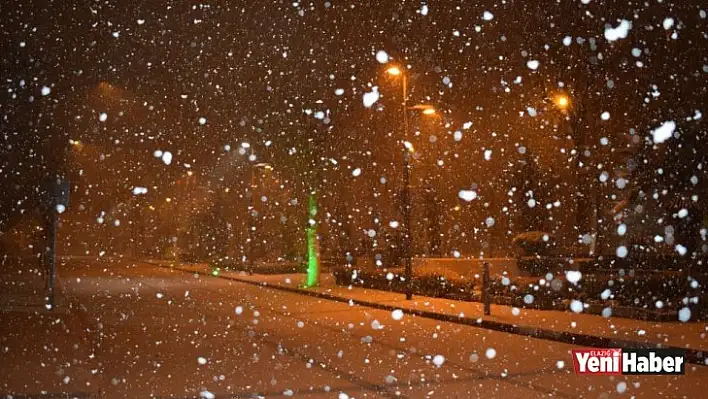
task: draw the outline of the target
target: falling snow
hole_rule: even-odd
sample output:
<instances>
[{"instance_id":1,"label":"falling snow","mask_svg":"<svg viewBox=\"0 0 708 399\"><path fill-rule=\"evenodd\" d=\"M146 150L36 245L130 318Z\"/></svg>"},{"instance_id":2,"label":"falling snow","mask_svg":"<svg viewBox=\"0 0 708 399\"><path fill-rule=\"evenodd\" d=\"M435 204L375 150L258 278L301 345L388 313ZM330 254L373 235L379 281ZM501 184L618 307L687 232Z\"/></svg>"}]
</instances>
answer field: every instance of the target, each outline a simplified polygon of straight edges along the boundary
<instances>
[{"instance_id":1,"label":"falling snow","mask_svg":"<svg viewBox=\"0 0 708 399\"><path fill-rule=\"evenodd\" d=\"M370 108L377 102L380 96L378 90L375 86L371 92L369 92L365 93L363 97L363 103L365 107Z\"/></svg>"},{"instance_id":2,"label":"falling snow","mask_svg":"<svg viewBox=\"0 0 708 399\"><path fill-rule=\"evenodd\" d=\"M493 396L512 396L530 350L539 369L554 370L564 378L537 378L526 389L537 394L562 392L572 397L653 396L653 386L628 377L597 384L574 374L560 338L576 334L670 347L704 349L706 309L705 259L708 252L705 104L705 5L699 1L607 2L589 0L479 3L418 2L296 2L145 4L127 9L108 2L92 2L82 8L56 1L51 7L8 7L4 14L3 87L0 177L4 193L0 210L1 324L11 326L0 346L4 392L52 397L70 392L132 392L149 386L151 397L245 395L360 397L361 381L392 397L480 397L479 382L462 371L489 367ZM663 397L695 397L703 393L703 381L687 371L680 384L662 386ZM544 345L528 347L530 333L547 335ZM320 375L350 378L338 386ZM490 316L482 312L486 292L492 304Z\"/></svg>"},{"instance_id":3,"label":"falling snow","mask_svg":"<svg viewBox=\"0 0 708 399\"><path fill-rule=\"evenodd\" d=\"M611 42L621 39L627 38L629 32L632 27L632 22L625 20L621 20L616 27L607 27L604 32L605 39Z\"/></svg>"},{"instance_id":4,"label":"falling snow","mask_svg":"<svg viewBox=\"0 0 708 399\"><path fill-rule=\"evenodd\" d=\"M387 53L385 51L381 50L379 50L376 54L376 59L379 63L384 64L388 62L389 61L389 57Z\"/></svg>"},{"instance_id":5,"label":"falling snow","mask_svg":"<svg viewBox=\"0 0 708 399\"><path fill-rule=\"evenodd\" d=\"M486 358L491 360L495 358L497 354L496 350L493 348L488 348L485 353Z\"/></svg>"},{"instance_id":6,"label":"falling snow","mask_svg":"<svg viewBox=\"0 0 708 399\"><path fill-rule=\"evenodd\" d=\"M667 30L671 29L674 25L674 19L672 18L665 18L662 24L664 29Z\"/></svg>"},{"instance_id":7,"label":"falling snow","mask_svg":"<svg viewBox=\"0 0 708 399\"><path fill-rule=\"evenodd\" d=\"M173 157L171 152L167 151L166 150L163 154L162 152L161 158L165 165L170 165L172 162Z\"/></svg>"},{"instance_id":8,"label":"falling snow","mask_svg":"<svg viewBox=\"0 0 708 399\"><path fill-rule=\"evenodd\" d=\"M651 135L652 133L654 143L662 143L672 137L675 129L676 129L676 123L672 121L668 121L663 123L656 129L652 130Z\"/></svg>"},{"instance_id":9,"label":"falling snow","mask_svg":"<svg viewBox=\"0 0 708 399\"><path fill-rule=\"evenodd\" d=\"M393 319L398 321L403 319L404 314L402 310L401 309L397 309L392 312L392 317Z\"/></svg>"},{"instance_id":10,"label":"falling snow","mask_svg":"<svg viewBox=\"0 0 708 399\"><path fill-rule=\"evenodd\" d=\"M584 307L582 302L577 300L572 300L570 304L570 309L575 313L580 313L582 312Z\"/></svg>"}]
</instances>

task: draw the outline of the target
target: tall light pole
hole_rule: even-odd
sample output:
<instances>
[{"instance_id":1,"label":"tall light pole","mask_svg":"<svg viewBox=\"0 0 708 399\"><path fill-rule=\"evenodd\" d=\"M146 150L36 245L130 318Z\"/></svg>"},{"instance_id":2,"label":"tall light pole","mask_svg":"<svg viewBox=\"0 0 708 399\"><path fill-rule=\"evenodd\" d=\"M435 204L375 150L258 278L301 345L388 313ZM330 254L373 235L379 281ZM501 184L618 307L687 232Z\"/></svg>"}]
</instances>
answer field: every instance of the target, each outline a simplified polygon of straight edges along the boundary
<instances>
[{"instance_id":1,"label":"tall light pole","mask_svg":"<svg viewBox=\"0 0 708 399\"><path fill-rule=\"evenodd\" d=\"M386 73L394 77L401 77L402 89L402 106L403 128L402 140L403 158L403 215L404 245L405 249L404 260L404 275L406 282L406 300L412 300L412 263L411 246L412 242L411 225L410 175L410 153L414 150L412 145L408 140L409 129L408 122L408 113L411 109L420 111L425 115L435 115L436 111L432 106L426 105L416 105L412 107L408 107L408 77L404 70L396 66L387 68Z\"/></svg>"},{"instance_id":2,"label":"tall light pole","mask_svg":"<svg viewBox=\"0 0 708 399\"><path fill-rule=\"evenodd\" d=\"M273 170L273 165L266 163L255 163L250 169L250 203L248 208L249 214L249 220L247 244L247 269L249 273L253 273L253 247L254 235L256 227L256 214L255 209L256 201L255 197L256 179L256 174L255 172L257 168L263 168L268 171Z\"/></svg>"},{"instance_id":3,"label":"tall light pole","mask_svg":"<svg viewBox=\"0 0 708 399\"><path fill-rule=\"evenodd\" d=\"M595 180L591 178L588 180L586 171L574 169L576 187L574 187L576 197L581 189L587 192L590 198L590 214L589 227L585 223L585 217L586 209L581 203L579 197L576 201L576 206L575 225L582 229L586 227L590 229L590 242L584 242L590 246L589 252L590 256L594 256L597 248L598 220L598 216ZM552 97L554 105L571 121L570 132L573 138L575 147L579 150L578 159L583 163L583 167L588 167L582 161L582 157L588 157L585 153L589 149L584 136L579 131L577 111L573 105L569 96L564 93L559 93ZM580 233L587 234L581 229Z\"/></svg>"},{"instance_id":4,"label":"tall light pole","mask_svg":"<svg viewBox=\"0 0 708 399\"><path fill-rule=\"evenodd\" d=\"M406 282L406 300L412 300L412 270L411 247L410 205L410 151L412 147L408 141L408 105L407 101L408 91L408 83L407 74L400 68L393 66L385 71L390 75L396 77L401 76L402 86L402 104L403 130L402 139L404 144L403 149L403 182L404 186L403 191L404 246L405 250L404 257L404 275Z\"/></svg>"}]
</instances>

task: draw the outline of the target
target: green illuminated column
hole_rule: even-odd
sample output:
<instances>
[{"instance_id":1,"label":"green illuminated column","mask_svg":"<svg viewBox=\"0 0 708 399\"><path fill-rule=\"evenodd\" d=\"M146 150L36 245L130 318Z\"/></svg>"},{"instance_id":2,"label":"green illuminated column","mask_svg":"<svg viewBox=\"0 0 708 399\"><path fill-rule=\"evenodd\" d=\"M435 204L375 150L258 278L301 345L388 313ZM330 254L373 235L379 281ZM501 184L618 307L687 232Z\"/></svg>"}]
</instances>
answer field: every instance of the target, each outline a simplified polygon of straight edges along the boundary
<instances>
[{"instance_id":1,"label":"green illuminated column","mask_svg":"<svg viewBox=\"0 0 708 399\"><path fill-rule=\"evenodd\" d=\"M317 234L317 224L316 220L317 216L317 202L315 192L310 193L308 209L309 210L308 219L307 236L308 254L308 263L306 287L314 287L318 286L319 282L320 267L319 260L319 242Z\"/></svg>"}]
</instances>

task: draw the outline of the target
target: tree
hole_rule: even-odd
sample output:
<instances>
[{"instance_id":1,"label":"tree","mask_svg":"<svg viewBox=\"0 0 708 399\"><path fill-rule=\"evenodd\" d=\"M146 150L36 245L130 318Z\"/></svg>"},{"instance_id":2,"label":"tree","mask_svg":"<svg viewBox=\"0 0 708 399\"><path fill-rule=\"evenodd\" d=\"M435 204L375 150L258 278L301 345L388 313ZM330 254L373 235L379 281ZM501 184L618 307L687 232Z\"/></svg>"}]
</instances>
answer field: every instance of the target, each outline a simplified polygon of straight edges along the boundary
<instances>
[{"instance_id":1,"label":"tree","mask_svg":"<svg viewBox=\"0 0 708 399\"><path fill-rule=\"evenodd\" d=\"M664 244L654 242L654 238L657 234L663 237L663 242L673 247L677 255L684 253L686 257L701 256L700 231L704 226L708 192L708 181L704 178L708 157L708 134L697 121L678 122L674 135L663 142L655 143L651 137L646 137L633 161L638 165L629 178L631 185L625 194L622 209L634 219L627 227L636 243L646 243L654 248L653 253Z\"/></svg>"},{"instance_id":2,"label":"tree","mask_svg":"<svg viewBox=\"0 0 708 399\"><path fill-rule=\"evenodd\" d=\"M526 148L525 152L522 156L516 163L513 173L512 182L512 189L516 189L514 205L516 210L515 225L517 232L543 231L545 228L545 221L547 214L542 202L544 187L541 177L538 165L530 148Z\"/></svg>"}]
</instances>

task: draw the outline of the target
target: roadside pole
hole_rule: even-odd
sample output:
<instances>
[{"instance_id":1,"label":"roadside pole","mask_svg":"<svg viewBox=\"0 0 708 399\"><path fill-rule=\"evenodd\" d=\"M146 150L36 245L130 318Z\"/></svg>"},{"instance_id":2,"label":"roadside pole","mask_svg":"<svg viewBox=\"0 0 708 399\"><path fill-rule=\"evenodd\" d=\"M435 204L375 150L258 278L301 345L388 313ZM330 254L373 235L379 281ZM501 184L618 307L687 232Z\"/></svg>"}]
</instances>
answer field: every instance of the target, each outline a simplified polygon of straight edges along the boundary
<instances>
[{"instance_id":1,"label":"roadside pole","mask_svg":"<svg viewBox=\"0 0 708 399\"><path fill-rule=\"evenodd\" d=\"M68 207L69 189L70 185L68 180L60 176L57 176L47 181L43 191L44 197L42 198L45 227L47 231L47 242L45 255L47 260L47 288L46 307L50 310L54 308L55 304L56 257L56 240L58 224L58 214L63 212Z\"/></svg>"},{"instance_id":2,"label":"roadside pole","mask_svg":"<svg viewBox=\"0 0 708 399\"><path fill-rule=\"evenodd\" d=\"M56 246L57 214L56 208L50 211L50 219L48 237L49 240L47 248L48 267L49 269L48 273L47 302L47 309L53 309L55 304L55 292L54 288L55 284L56 268L56 258L55 254Z\"/></svg>"},{"instance_id":3,"label":"roadside pole","mask_svg":"<svg viewBox=\"0 0 708 399\"><path fill-rule=\"evenodd\" d=\"M484 315L490 315L491 311L491 307L490 284L491 284L490 277L490 267L488 262L483 262L483 283L482 292L484 308Z\"/></svg>"}]
</instances>

